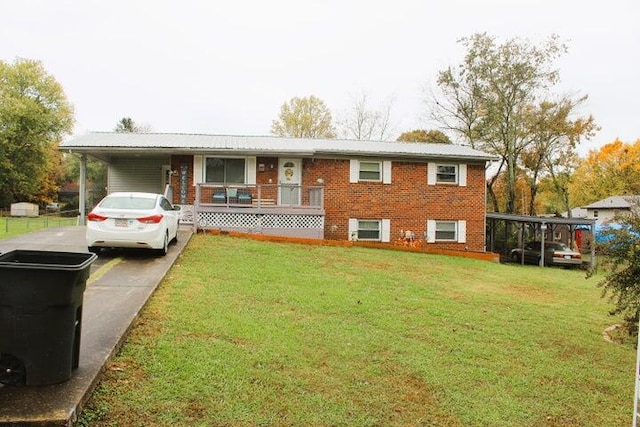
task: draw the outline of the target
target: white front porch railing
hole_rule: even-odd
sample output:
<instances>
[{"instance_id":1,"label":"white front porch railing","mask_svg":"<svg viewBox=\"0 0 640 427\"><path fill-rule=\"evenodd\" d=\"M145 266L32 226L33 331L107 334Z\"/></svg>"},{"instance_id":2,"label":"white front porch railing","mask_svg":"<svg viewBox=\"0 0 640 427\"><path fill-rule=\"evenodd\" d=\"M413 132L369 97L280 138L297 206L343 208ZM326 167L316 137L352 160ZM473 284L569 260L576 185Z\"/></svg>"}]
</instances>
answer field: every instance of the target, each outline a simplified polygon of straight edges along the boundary
<instances>
[{"instance_id":1,"label":"white front porch railing","mask_svg":"<svg viewBox=\"0 0 640 427\"><path fill-rule=\"evenodd\" d=\"M317 238L324 238L324 186L277 185L273 184L226 186L202 183L196 186L195 204L190 215L195 229L213 229L294 237Z\"/></svg>"}]
</instances>

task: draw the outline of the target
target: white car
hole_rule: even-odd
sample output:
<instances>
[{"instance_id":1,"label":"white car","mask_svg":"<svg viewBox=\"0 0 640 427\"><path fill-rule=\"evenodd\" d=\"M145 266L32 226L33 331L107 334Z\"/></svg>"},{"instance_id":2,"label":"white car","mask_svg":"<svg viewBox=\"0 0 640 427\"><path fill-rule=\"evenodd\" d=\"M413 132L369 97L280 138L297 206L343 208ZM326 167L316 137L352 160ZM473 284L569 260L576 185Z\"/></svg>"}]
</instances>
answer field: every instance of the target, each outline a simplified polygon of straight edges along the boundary
<instances>
[{"instance_id":1,"label":"white car","mask_svg":"<svg viewBox=\"0 0 640 427\"><path fill-rule=\"evenodd\" d=\"M161 194L137 192L114 192L103 198L87 216L86 239L89 252L98 253L101 248L144 248L156 250L160 255L166 255L169 243L176 240L179 226L179 207L175 207Z\"/></svg>"}]
</instances>

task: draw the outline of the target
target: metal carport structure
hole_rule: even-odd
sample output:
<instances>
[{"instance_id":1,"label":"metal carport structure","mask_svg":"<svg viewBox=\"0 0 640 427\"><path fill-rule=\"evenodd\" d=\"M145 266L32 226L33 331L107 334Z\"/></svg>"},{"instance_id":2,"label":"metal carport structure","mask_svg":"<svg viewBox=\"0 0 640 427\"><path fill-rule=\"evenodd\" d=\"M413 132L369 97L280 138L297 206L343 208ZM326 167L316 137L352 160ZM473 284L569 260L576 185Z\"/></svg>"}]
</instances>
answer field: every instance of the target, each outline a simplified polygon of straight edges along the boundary
<instances>
[{"instance_id":1,"label":"metal carport structure","mask_svg":"<svg viewBox=\"0 0 640 427\"><path fill-rule=\"evenodd\" d=\"M587 227L595 238L595 219L554 217L543 217L489 212L486 215L487 227L487 249L492 252L498 252L505 256L504 250L508 252L508 248L504 245L496 251L496 237L497 225L500 221L505 223L504 230L504 239L501 243L506 243L508 238L509 224L516 224L519 228L520 235L519 242L522 248L524 245L524 229L526 225L533 229L535 234L539 233L544 247L545 235L544 231L551 229L558 225L568 226L572 237L577 229L583 227ZM590 245L591 267L595 267L595 249L593 237ZM541 266L544 266L544 250L543 248Z\"/></svg>"}]
</instances>

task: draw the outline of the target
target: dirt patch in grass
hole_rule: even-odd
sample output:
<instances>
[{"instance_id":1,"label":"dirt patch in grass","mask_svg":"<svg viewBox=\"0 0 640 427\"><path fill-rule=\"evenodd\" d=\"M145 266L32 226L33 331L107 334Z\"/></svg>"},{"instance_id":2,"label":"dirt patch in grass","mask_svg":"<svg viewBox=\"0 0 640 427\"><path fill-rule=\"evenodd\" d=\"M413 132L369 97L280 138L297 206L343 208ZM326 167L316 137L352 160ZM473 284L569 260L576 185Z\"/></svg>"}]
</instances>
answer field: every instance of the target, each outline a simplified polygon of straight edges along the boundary
<instances>
[{"instance_id":1,"label":"dirt patch in grass","mask_svg":"<svg viewBox=\"0 0 640 427\"><path fill-rule=\"evenodd\" d=\"M516 297L525 299L532 302L551 302L557 299L553 293L548 290L535 287L519 285L511 285L504 288L505 292L511 295Z\"/></svg>"},{"instance_id":2,"label":"dirt patch in grass","mask_svg":"<svg viewBox=\"0 0 640 427\"><path fill-rule=\"evenodd\" d=\"M463 426L462 422L452 415L439 405L434 393L424 381L416 376L412 375L401 375L385 378L385 385L391 393L391 411L387 411L389 425L395 425L402 426L406 425Z\"/></svg>"}]
</instances>

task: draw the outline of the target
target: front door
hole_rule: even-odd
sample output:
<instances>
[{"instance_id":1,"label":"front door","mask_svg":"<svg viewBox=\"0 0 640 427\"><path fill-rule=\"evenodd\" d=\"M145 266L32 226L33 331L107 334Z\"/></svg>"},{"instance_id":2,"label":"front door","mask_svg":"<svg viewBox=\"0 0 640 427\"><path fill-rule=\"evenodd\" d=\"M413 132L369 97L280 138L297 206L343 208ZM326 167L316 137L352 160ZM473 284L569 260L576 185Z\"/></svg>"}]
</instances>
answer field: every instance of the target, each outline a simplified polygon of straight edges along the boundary
<instances>
[{"instance_id":1,"label":"front door","mask_svg":"<svg viewBox=\"0 0 640 427\"><path fill-rule=\"evenodd\" d=\"M291 206L296 205L300 205L301 201L301 178L302 172L301 168L302 164L302 159L279 159L279 183L278 204Z\"/></svg>"}]
</instances>

